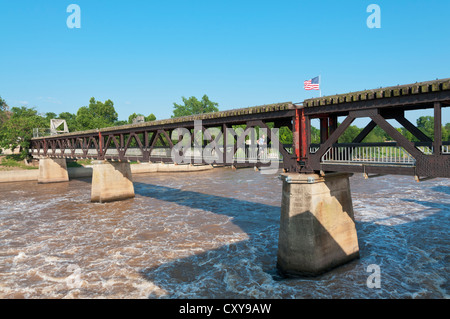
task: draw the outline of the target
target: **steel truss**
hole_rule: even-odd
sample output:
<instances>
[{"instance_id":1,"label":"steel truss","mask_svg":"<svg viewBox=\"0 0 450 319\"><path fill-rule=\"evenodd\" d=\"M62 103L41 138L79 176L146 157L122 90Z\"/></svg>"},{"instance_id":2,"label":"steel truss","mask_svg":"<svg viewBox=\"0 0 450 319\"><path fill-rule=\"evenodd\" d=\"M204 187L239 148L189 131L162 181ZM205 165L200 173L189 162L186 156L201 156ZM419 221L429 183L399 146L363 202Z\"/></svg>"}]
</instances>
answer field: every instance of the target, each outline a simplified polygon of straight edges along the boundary
<instances>
[{"instance_id":1,"label":"steel truss","mask_svg":"<svg viewBox=\"0 0 450 319\"><path fill-rule=\"evenodd\" d=\"M280 167L286 171L303 173L346 172L362 173L374 176L389 174L412 175L418 178L450 177L450 143L442 141L442 108L450 106L450 79L446 79L408 85L353 93L307 100L299 105L289 103L221 112L183 118L146 123L32 139L31 152L36 157L73 158L89 158L103 160L154 162L173 162L173 151L179 152L177 145L183 141L186 147L194 150L189 160L193 164L217 164L250 167L268 166L267 159L281 161ZM434 140L405 118L405 111L432 108L434 113ZM339 144L338 140L355 119L367 118L371 121L350 144ZM257 127L266 131L268 147L276 148L278 155L268 150L264 156L255 155L256 135L251 129ZM374 144L363 143L364 139L377 125L391 137L392 141ZM293 145L283 145L272 132L271 128L289 127L293 134ZM311 120L317 118L320 122L320 144L311 144ZM415 143L409 141L386 120L395 120L419 140ZM208 157L202 156L206 147L213 147L215 152ZM177 135L180 128L190 134L190 141L186 141L183 134ZM241 125L243 130L234 130L235 125ZM338 117L345 117L342 123L338 125ZM250 145L245 146L245 139L251 139ZM239 151L243 152L244 160L238 156ZM215 128L214 136L210 131ZM201 138L196 138L200 131Z\"/></svg>"}]
</instances>

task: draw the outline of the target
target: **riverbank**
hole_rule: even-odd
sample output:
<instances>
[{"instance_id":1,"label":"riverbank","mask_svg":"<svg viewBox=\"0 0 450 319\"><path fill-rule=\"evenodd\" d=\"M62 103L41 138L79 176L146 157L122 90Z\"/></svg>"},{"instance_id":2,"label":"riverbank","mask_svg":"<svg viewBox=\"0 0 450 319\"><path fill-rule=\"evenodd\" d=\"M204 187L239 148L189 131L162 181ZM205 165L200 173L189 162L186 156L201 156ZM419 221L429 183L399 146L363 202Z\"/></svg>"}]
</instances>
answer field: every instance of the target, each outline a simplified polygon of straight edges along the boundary
<instances>
[{"instance_id":1,"label":"riverbank","mask_svg":"<svg viewBox=\"0 0 450 319\"><path fill-rule=\"evenodd\" d=\"M161 172L188 172L201 171L213 169L213 165L195 165L185 164L181 165L158 163L140 163L136 164L131 164L131 168L132 174L152 173ZM38 181L39 169L26 170L14 169L15 170L0 171L0 183L31 181ZM87 166L75 167L68 167L69 179L88 177L92 176L92 165L85 165Z\"/></svg>"}]
</instances>

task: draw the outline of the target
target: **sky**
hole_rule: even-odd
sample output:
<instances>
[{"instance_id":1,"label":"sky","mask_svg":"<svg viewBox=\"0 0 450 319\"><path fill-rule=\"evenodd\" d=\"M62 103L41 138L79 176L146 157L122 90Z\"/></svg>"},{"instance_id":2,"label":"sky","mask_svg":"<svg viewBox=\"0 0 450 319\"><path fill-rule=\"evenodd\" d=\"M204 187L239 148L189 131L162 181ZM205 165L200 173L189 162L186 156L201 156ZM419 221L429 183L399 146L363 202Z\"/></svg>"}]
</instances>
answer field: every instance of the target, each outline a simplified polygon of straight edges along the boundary
<instances>
[{"instance_id":1,"label":"sky","mask_svg":"<svg viewBox=\"0 0 450 319\"><path fill-rule=\"evenodd\" d=\"M200 98L205 94L223 110L283 102L301 102L305 99L319 96L319 91L304 91L303 82L321 74L321 95L330 95L450 77L450 29L448 23L450 0L417 1L413 0L286 1L246 0L174 0L170 1L136 0L123 1L105 0L0 0L0 95L9 105L34 107L41 113L77 112L80 107L88 105L91 97L101 101L112 99L120 120L126 120L131 113L155 114L158 119L171 118L174 103L181 103L181 98L193 96ZM369 28L366 21L373 12L366 12L369 4L377 4L380 9L381 28ZM80 7L80 28L69 28L66 21L72 13L66 10L71 3ZM450 122L450 108L444 108L443 123ZM433 114L423 112L407 115L411 117Z\"/></svg>"}]
</instances>

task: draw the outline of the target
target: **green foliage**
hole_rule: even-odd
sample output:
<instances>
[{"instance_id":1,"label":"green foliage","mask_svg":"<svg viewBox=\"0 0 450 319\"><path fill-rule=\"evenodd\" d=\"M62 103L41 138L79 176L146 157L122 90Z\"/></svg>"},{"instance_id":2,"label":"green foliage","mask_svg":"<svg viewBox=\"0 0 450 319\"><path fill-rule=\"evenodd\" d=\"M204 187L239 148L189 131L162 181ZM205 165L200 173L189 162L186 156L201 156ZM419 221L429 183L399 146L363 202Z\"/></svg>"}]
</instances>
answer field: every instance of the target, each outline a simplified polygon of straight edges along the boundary
<instances>
[{"instance_id":1,"label":"green foliage","mask_svg":"<svg viewBox=\"0 0 450 319\"><path fill-rule=\"evenodd\" d=\"M434 140L434 117L430 116L422 116L417 119L417 127L425 134L433 140ZM366 137L363 142L369 143L384 142L393 140L385 131L378 126L376 126ZM351 143L356 136L363 130L353 125L349 127L339 139L339 143ZM418 140L415 136L403 127L396 130L398 131L410 141L417 142ZM442 140L446 141L450 140L450 123L448 123L442 127Z\"/></svg>"},{"instance_id":2,"label":"green foliage","mask_svg":"<svg viewBox=\"0 0 450 319\"><path fill-rule=\"evenodd\" d=\"M352 143L353 141L358 135L361 131L362 130L355 125L350 125L344 132L338 140L339 143Z\"/></svg>"},{"instance_id":3,"label":"green foliage","mask_svg":"<svg viewBox=\"0 0 450 319\"><path fill-rule=\"evenodd\" d=\"M117 122L116 120L112 126L118 126L127 125L128 123L128 121L122 120L118 120Z\"/></svg>"},{"instance_id":4,"label":"green foliage","mask_svg":"<svg viewBox=\"0 0 450 319\"><path fill-rule=\"evenodd\" d=\"M378 126L376 126L366 137L363 141L363 142L368 143L372 143L389 141L393 139L382 129Z\"/></svg>"},{"instance_id":5,"label":"green foliage","mask_svg":"<svg viewBox=\"0 0 450 319\"><path fill-rule=\"evenodd\" d=\"M145 122L149 122L157 120L156 119L156 117L152 112L149 116L145 117Z\"/></svg>"},{"instance_id":6,"label":"green foliage","mask_svg":"<svg viewBox=\"0 0 450 319\"><path fill-rule=\"evenodd\" d=\"M110 99L104 102L96 101L93 96L90 100L89 106L84 106L79 109L76 116L76 120L79 126L79 130L84 130L95 129L113 126L118 119L118 115L114 108L114 104Z\"/></svg>"},{"instance_id":7,"label":"green foliage","mask_svg":"<svg viewBox=\"0 0 450 319\"><path fill-rule=\"evenodd\" d=\"M5 131L4 123L9 119L10 115L9 108L5 100L3 100L0 96L0 143L3 138Z\"/></svg>"},{"instance_id":8,"label":"green foliage","mask_svg":"<svg viewBox=\"0 0 450 319\"><path fill-rule=\"evenodd\" d=\"M33 133L33 128L36 128L49 126L45 118L39 115L35 109L23 106L21 107L12 107L10 118L2 125L1 134L0 147L14 149L18 146L20 146L22 159L28 155L28 150Z\"/></svg>"},{"instance_id":9,"label":"green foliage","mask_svg":"<svg viewBox=\"0 0 450 319\"><path fill-rule=\"evenodd\" d=\"M154 121L156 120L156 116L152 113L148 116L145 117L143 114L138 113L134 113L129 116L127 124L132 124L134 119L139 116L144 116L144 121L147 122Z\"/></svg>"},{"instance_id":10,"label":"green foliage","mask_svg":"<svg viewBox=\"0 0 450 319\"><path fill-rule=\"evenodd\" d=\"M128 123L126 124L132 124L134 119L138 117L139 116L144 116L144 115L139 113L137 114L138 113L134 113L130 115L128 119Z\"/></svg>"},{"instance_id":11,"label":"green foliage","mask_svg":"<svg viewBox=\"0 0 450 319\"><path fill-rule=\"evenodd\" d=\"M197 98L192 96L188 99L182 97L183 104L172 103L174 104L173 114L172 118L197 114L201 114L206 113L215 112L219 111L218 107L218 103L210 101L207 95L204 95L200 101Z\"/></svg>"},{"instance_id":12,"label":"green foliage","mask_svg":"<svg viewBox=\"0 0 450 319\"><path fill-rule=\"evenodd\" d=\"M14 154L16 155L8 155L4 158L0 160L0 166L8 168L14 167L29 170L37 169L40 167L26 165L23 161L23 157L22 155L18 155Z\"/></svg>"},{"instance_id":13,"label":"green foliage","mask_svg":"<svg viewBox=\"0 0 450 319\"><path fill-rule=\"evenodd\" d=\"M419 141L413 134L406 129L407 128L401 127L403 128L400 128L399 132L410 141L416 142Z\"/></svg>"},{"instance_id":14,"label":"green foliage","mask_svg":"<svg viewBox=\"0 0 450 319\"><path fill-rule=\"evenodd\" d=\"M69 132L79 131L79 126L76 117L76 115L68 112L61 112L57 118L58 119L62 119L66 120Z\"/></svg>"},{"instance_id":15,"label":"green foliage","mask_svg":"<svg viewBox=\"0 0 450 319\"><path fill-rule=\"evenodd\" d=\"M446 128L450 123L447 123L445 127L444 125L442 128L442 141L450 141L450 130L449 130Z\"/></svg>"},{"instance_id":16,"label":"green foliage","mask_svg":"<svg viewBox=\"0 0 450 319\"><path fill-rule=\"evenodd\" d=\"M91 165L92 163L92 159L77 159L79 160L71 161L67 161L67 167L82 167L86 165Z\"/></svg>"},{"instance_id":17,"label":"green foliage","mask_svg":"<svg viewBox=\"0 0 450 319\"><path fill-rule=\"evenodd\" d=\"M418 118L416 122L417 128L419 128L422 132L433 140L434 140L434 117L432 116L422 116ZM444 125L446 126L442 126L442 141L450 141L450 123L448 123ZM401 132L408 140L416 142L420 141L408 131L404 128L403 129L402 127Z\"/></svg>"},{"instance_id":18,"label":"green foliage","mask_svg":"<svg viewBox=\"0 0 450 319\"><path fill-rule=\"evenodd\" d=\"M49 113L45 113L45 118L50 122L51 119L55 119L57 118L57 114L53 112L47 112Z\"/></svg>"},{"instance_id":19,"label":"green foliage","mask_svg":"<svg viewBox=\"0 0 450 319\"><path fill-rule=\"evenodd\" d=\"M292 131L289 128L285 127L281 127L279 130L279 139L280 143L285 144L292 144L293 142L293 135Z\"/></svg>"},{"instance_id":20,"label":"green foliage","mask_svg":"<svg viewBox=\"0 0 450 319\"><path fill-rule=\"evenodd\" d=\"M13 107L9 112L9 108L5 101L0 96L0 148L8 148L13 149L20 145L22 152L22 159L27 156L34 128L50 128L50 119L64 119L67 123L69 131L71 132L122 125L128 124L128 121L118 121L118 115L114 108L114 103L110 100L103 102L97 101L92 97L88 106L80 107L76 115L69 112L63 112L58 115L52 112L49 112L42 116L34 108L20 107ZM145 121L153 121L157 119L154 114L145 117Z\"/></svg>"},{"instance_id":21,"label":"green foliage","mask_svg":"<svg viewBox=\"0 0 450 319\"><path fill-rule=\"evenodd\" d=\"M1 98L1 95L0 97L0 112L4 112L9 111L9 108L5 100Z\"/></svg>"},{"instance_id":22,"label":"green foliage","mask_svg":"<svg viewBox=\"0 0 450 319\"><path fill-rule=\"evenodd\" d=\"M319 144L320 142L320 130L313 126L311 126L311 143L314 144Z\"/></svg>"},{"instance_id":23,"label":"green foliage","mask_svg":"<svg viewBox=\"0 0 450 319\"><path fill-rule=\"evenodd\" d=\"M426 135L432 139L434 139L434 117L430 116L422 116L417 119L417 127Z\"/></svg>"}]
</instances>

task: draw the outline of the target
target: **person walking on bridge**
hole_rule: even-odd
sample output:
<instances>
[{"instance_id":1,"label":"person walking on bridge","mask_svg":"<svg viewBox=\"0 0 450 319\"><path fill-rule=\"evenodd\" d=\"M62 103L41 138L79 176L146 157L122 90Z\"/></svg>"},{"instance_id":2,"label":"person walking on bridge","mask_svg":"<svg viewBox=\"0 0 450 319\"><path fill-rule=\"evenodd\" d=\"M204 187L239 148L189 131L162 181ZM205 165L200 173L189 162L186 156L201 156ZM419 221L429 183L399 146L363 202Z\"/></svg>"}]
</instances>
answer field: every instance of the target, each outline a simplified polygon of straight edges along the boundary
<instances>
[{"instance_id":1,"label":"person walking on bridge","mask_svg":"<svg viewBox=\"0 0 450 319\"><path fill-rule=\"evenodd\" d=\"M265 135L263 134L259 139L257 143L259 147L259 157L261 158L264 153L265 148L266 146Z\"/></svg>"}]
</instances>

